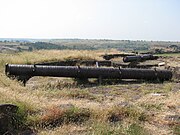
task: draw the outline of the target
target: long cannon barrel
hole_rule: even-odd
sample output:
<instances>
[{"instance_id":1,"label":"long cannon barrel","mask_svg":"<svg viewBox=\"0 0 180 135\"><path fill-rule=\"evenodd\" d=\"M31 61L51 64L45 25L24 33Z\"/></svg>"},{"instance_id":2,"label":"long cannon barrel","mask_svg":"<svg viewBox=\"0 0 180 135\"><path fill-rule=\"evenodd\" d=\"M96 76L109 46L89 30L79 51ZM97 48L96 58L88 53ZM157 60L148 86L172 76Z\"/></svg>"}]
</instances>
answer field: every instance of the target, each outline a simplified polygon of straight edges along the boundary
<instances>
[{"instance_id":1,"label":"long cannon barrel","mask_svg":"<svg viewBox=\"0 0 180 135\"><path fill-rule=\"evenodd\" d=\"M27 76L31 77L36 76L45 76L60 77L64 77L83 78L98 78L100 77L104 79L137 79L154 80L158 80L156 79L163 80L170 80L172 77L172 72L167 70L149 69L121 68L113 68L102 67L98 68L92 67L88 67L68 66L55 66L35 65L21 65L11 64L7 64L5 68L6 75L23 76Z\"/></svg>"},{"instance_id":2,"label":"long cannon barrel","mask_svg":"<svg viewBox=\"0 0 180 135\"><path fill-rule=\"evenodd\" d=\"M123 62L132 62L136 61L139 62L149 60L154 60L158 59L158 56L154 56L151 54L147 54L143 55L131 56L127 56L123 58Z\"/></svg>"}]
</instances>

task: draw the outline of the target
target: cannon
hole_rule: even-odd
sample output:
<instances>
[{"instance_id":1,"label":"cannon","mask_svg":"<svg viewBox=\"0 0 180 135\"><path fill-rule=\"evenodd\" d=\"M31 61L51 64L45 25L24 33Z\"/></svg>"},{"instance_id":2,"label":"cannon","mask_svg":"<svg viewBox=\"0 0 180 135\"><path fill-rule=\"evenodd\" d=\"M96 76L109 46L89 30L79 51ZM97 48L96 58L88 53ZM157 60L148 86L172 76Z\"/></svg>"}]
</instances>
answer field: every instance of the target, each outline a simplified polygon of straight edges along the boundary
<instances>
[{"instance_id":1,"label":"cannon","mask_svg":"<svg viewBox=\"0 0 180 135\"><path fill-rule=\"evenodd\" d=\"M159 58L158 56L155 56L151 54L144 54L146 55L141 55L131 56L127 56L123 58L123 62L127 63L128 62L142 62L148 60L155 60Z\"/></svg>"},{"instance_id":2,"label":"cannon","mask_svg":"<svg viewBox=\"0 0 180 135\"><path fill-rule=\"evenodd\" d=\"M150 69L145 69L127 68L123 68L103 67L90 67L70 66L55 66L35 65L22 65L10 64L6 64L5 71L6 75L9 76L14 76L19 78L19 80L23 80L26 81L30 78L34 76L42 76L61 77L81 78L93 78L112 79L135 79L154 80L170 80L172 77L172 72L168 70Z\"/></svg>"},{"instance_id":3,"label":"cannon","mask_svg":"<svg viewBox=\"0 0 180 135\"><path fill-rule=\"evenodd\" d=\"M91 66L95 66L97 62L99 66L111 66L112 64L112 62L111 61L103 60L99 61L95 60L68 60L64 61L50 62L38 63L35 65L49 65L53 66L51 65L58 66L75 66L80 65Z\"/></svg>"},{"instance_id":4,"label":"cannon","mask_svg":"<svg viewBox=\"0 0 180 135\"><path fill-rule=\"evenodd\" d=\"M124 57L129 56L133 56L137 55L133 53L131 54L108 54L102 55L103 59L108 60L119 57Z\"/></svg>"}]
</instances>

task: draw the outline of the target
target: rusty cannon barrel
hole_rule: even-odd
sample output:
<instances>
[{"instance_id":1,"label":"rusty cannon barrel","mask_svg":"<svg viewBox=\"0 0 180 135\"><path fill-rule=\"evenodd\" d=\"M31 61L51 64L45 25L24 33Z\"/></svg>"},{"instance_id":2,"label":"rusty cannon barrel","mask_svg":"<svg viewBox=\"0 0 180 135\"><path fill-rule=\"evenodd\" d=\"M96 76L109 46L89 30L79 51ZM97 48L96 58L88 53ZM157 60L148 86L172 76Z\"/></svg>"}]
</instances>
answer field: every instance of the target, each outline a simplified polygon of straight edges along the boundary
<instances>
[{"instance_id":1,"label":"rusty cannon barrel","mask_svg":"<svg viewBox=\"0 0 180 135\"><path fill-rule=\"evenodd\" d=\"M151 54L147 54L143 55L131 56L127 56L123 58L123 62L140 62L148 60L154 60L158 59L158 56L155 56Z\"/></svg>"},{"instance_id":2,"label":"rusty cannon barrel","mask_svg":"<svg viewBox=\"0 0 180 135\"><path fill-rule=\"evenodd\" d=\"M172 77L172 72L168 70L148 69L125 68L101 67L98 68L94 67L89 67L69 66L55 66L35 65L21 65L11 64L7 64L5 68L6 75L11 76L26 76L30 78L30 77L37 76L44 76L59 77L63 77L82 78L98 78L100 77L104 79L137 79L154 80L158 80L156 79L163 80L170 80Z\"/></svg>"}]
</instances>

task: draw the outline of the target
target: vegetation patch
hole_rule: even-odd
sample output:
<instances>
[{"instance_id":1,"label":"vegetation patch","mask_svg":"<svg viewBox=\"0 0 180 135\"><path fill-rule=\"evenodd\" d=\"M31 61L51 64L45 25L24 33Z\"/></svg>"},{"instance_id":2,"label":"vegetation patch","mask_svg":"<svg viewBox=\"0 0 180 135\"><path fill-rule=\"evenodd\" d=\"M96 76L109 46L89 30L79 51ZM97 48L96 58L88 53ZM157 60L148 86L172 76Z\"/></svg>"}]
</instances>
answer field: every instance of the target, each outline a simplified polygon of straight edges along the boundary
<instances>
[{"instance_id":1,"label":"vegetation patch","mask_svg":"<svg viewBox=\"0 0 180 135\"><path fill-rule=\"evenodd\" d=\"M139 106L145 107L144 108L149 111L157 110L161 110L163 105L164 104L159 103L161 104L153 104L143 103Z\"/></svg>"},{"instance_id":2,"label":"vegetation patch","mask_svg":"<svg viewBox=\"0 0 180 135\"><path fill-rule=\"evenodd\" d=\"M93 100L97 98L96 97L88 91L86 90L73 90L69 92L68 96L74 98L84 98Z\"/></svg>"},{"instance_id":3,"label":"vegetation patch","mask_svg":"<svg viewBox=\"0 0 180 135\"><path fill-rule=\"evenodd\" d=\"M88 130L89 130L87 134L88 135L124 135L124 130L121 124L115 124L117 125L113 124L113 125L108 123L102 122L96 122L98 121L95 122L92 124L91 125Z\"/></svg>"},{"instance_id":4,"label":"vegetation patch","mask_svg":"<svg viewBox=\"0 0 180 135\"><path fill-rule=\"evenodd\" d=\"M136 123L134 123L130 125L126 131L127 133L127 135L148 135L149 134L143 127Z\"/></svg>"},{"instance_id":5,"label":"vegetation patch","mask_svg":"<svg viewBox=\"0 0 180 135\"><path fill-rule=\"evenodd\" d=\"M43 115L38 116L34 116L37 118L31 118L31 124L38 126L36 127L45 128L54 128L60 125L64 124L68 124L72 123L76 124L80 124L88 120L89 120L91 114L90 110L82 108L73 107L66 110L66 109L56 107L52 107L47 110L46 111Z\"/></svg>"},{"instance_id":6,"label":"vegetation patch","mask_svg":"<svg viewBox=\"0 0 180 135\"><path fill-rule=\"evenodd\" d=\"M117 122L122 121L127 118L128 118L138 121L136 120L145 121L148 119L148 115L147 115L143 112L139 111L139 110L132 107L117 107L113 108L113 109L109 111L108 117L108 121L111 122Z\"/></svg>"}]
</instances>

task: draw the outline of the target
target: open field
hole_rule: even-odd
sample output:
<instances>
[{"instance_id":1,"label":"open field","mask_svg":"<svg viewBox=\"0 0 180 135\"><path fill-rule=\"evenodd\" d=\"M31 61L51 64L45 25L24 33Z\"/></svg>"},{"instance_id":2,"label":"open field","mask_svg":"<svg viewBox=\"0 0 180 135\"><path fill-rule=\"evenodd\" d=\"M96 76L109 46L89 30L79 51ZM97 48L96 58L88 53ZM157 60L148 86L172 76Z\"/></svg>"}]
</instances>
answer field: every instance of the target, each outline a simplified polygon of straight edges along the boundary
<instances>
[{"instance_id":1,"label":"open field","mask_svg":"<svg viewBox=\"0 0 180 135\"><path fill-rule=\"evenodd\" d=\"M17 131L13 133L18 133L28 132L30 129L40 135L119 135L176 135L180 135L180 85L179 80L175 79L162 83L156 82L138 81L132 80L128 81L124 80L104 80L100 86L96 79L91 79L90 82L84 83L79 82L75 79L67 78L41 77L34 77L30 79L24 88L22 83L11 79L5 76L4 69L6 63L25 64L32 64L51 61L69 60L73 59L86 60L102 60L101 55L107 53L118 53L117 50L76 51L70 50L63 50L59 51L55 50L41 50L37 51L13 53L13 54L0 53L0 103L11 103L15 104L19 107L18 116L18 124ZM180 56L178 54L169 56L164 56L159 60L166 62L168 66L179 67ZM116 61L120 59L116 58Z\"/></svg>"}]
</instances>

